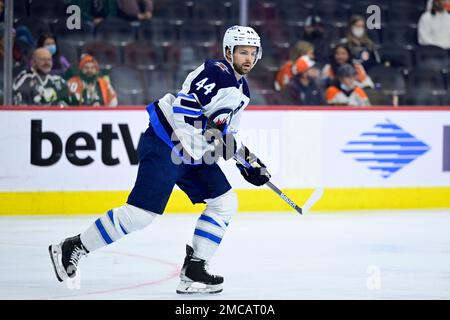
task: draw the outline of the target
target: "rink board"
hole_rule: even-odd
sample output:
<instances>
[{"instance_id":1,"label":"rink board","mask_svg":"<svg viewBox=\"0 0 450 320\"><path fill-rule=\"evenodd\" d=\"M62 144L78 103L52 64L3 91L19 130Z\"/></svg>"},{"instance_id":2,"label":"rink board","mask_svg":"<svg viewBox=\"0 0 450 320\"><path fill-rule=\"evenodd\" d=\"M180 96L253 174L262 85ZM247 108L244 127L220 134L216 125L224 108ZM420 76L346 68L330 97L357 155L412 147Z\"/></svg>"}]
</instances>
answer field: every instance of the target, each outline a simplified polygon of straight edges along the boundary
<instances>
[{"instance_id":1,"label":"rink board","mask_svg":"<svg viewBox=\"0 0 450 320\"><path fill-rule=\"evenodd\" d=\"M402 188L330 189L326 189L323 197L312 211L339 211L358 210L373 210L435 208L450 208L449 200L450 188L446 187L426 188ZM96 214L103 213L109 209L121 206L127 198L129 191L102 191L76 192L58 191L56 192L36 192L0 193L0 215L21 214L25 215L34 214ZM257 212L294 211L270 190L251 190L237 189L240 212ZM166 213L190 213L201 212L205 206L201 204L193 205L182 191L174 190L166 209ZM312 193L312 189L288 189L283 191L292 199L301 205L305 202L308 196Z\"/></svg>"},{"instance_id":2,"label":"rink board","mask_svg":"<svg viewBox=\"0 0 450 320\"><path fill-rule=\"evenodd\" d=\"M325 188L325 194L314 210L400 209L409 208L450 208L450 108L330 108L249 107L242 118L240 135L244 143L266 163L272 175L272 181L301 205L316 186ZM100 213L124 203L136 177L137 167L137 147L140 136L148 125L148 117L143 107L109 109L95 108L71 108L63 109L31 107L27 108L6 108L0 111L0 214L65 214ZM230 160L220 164L238 195L241 211L283 211L291 209L268 188L256 188L244 181ZM193 206L185 195L176 187L167 207L167 212L200 212L202 205Z\"/></svg>"}]
</instances>

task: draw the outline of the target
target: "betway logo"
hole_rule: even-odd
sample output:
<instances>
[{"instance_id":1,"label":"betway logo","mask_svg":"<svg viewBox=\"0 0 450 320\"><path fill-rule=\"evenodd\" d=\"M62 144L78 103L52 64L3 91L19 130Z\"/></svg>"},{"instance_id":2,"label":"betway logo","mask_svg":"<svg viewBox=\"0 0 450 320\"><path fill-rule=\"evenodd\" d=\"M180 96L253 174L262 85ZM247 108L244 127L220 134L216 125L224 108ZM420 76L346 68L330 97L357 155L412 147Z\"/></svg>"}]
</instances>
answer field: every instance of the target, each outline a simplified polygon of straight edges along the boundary
<instances>
[{"instance_id":1,"label":"betway logo","mask_svg":"<svg viewBox=\"0 0 450 320\"><path fill-rule=\"evenodd\" d=\"M359 137L348 142L345 148L340 151L352 155L356 161L366 164L369 169L379 173L383 178L387 178L429 151L432 148L426 143L417 138L411 133L402 128L388 119L384 122L378 123L371 129L362 133Z\"/></svg>"},{"instance_id":2,"label":"betway logo","mask_svg":"<svg viewBox=\"0 0 450 320\"><path fill-rule=\"evenodd\" d=\"M127 124L119 124L120 138L118 133L113 131L112 124L102 124L101 129L96 136L98 143L90 133L81 131L71 134L65 143L56 132L42 130L42 120L31 120L31 164L38 166L50 166L55 164L61 159L64 154L69 162L76 166L85 166L94 162L94 158L89 155L86 155L86 151L95 151L100 143L101 153L101 160L105 165L110 166L119 165L120 159L112 155L112 148L113 140L121 140L124 145L129 161L131 165L138 165L138 160L137 145L133 143L129 128ZM50 155L44 158L42 154L42 146L44 141L48 141L51 146L51 150ZM84 156L81 156L78 151L83 151Z\"/></svg>"}]
</instances>

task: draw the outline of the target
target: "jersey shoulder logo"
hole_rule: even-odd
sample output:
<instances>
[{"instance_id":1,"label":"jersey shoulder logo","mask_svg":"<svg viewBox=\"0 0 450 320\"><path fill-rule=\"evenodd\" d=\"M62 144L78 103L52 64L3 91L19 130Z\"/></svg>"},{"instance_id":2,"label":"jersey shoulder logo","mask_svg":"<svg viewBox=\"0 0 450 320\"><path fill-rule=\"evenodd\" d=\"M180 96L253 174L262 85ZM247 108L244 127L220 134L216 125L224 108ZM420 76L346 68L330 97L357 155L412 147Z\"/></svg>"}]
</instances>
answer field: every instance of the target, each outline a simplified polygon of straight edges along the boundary
<instances>
[{"instance_id":1,"label":"jersey shoulder logo","mask_svg":"<svg viewBox=\"0 0 450 320\"><path fill-rule=\"evenodd\" d=\"M227 72L228 74L232 74L229 71L227 66L221 62L215 62L215 65L219 67L222 71Z\"/></svg>"}]
</instances>

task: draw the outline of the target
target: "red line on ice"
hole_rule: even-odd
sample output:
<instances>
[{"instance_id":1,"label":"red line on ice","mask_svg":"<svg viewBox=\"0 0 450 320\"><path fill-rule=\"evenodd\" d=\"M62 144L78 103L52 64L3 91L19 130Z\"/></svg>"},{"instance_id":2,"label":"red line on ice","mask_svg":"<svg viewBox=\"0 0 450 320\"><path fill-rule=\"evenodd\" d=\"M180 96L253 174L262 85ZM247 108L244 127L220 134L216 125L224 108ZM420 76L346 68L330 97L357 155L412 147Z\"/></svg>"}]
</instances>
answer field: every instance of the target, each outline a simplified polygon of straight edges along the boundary
<instances>
[{"instance_id":1,"label":"red line on ice","mask_svg":"<svg viewBox=\"0 0 450 320\"><path fill-rule=\"evenodd\" d=\"M136 289L152 285L156 285L175 278L180 274L180 268L178 264L156 258L135 254L121 252L108 250L104 250L97 253L113 254L131 257L141 259L148 260L166 265L171 268L170 272L164 277L147 282L139 284L123 287L116 288L105 290L87 292L76 294L72 294L50 297L30 299L33 300L51 300L55 299L76 298L80 297L87 296L118 292L127 290ZM0 245L19 246L42 248L42 246L26 244L0 242ZM50 260L48 264L51 264Z\"/></svg>"},{"instance_id":2,"label":"red line on ice","mask_svg":"<svg viewBox=\"0 0 450 320\"><path fill-rule=\"evenodd\" d=\"M67 295L45 298L45 300L60 299L80 297L94 295L118 292L128 290L140 288L153 285L156 285L172 279L178 277L180 270L178 264L155 258L139 255L107 250L98 253L107 253L120 255L137 258L148 260L156 262L170 266L172 269L168 275L162 278L140 284L130 286L111 289L98 291L89 292L77 294Z\"/></svg>"}]
</instances>

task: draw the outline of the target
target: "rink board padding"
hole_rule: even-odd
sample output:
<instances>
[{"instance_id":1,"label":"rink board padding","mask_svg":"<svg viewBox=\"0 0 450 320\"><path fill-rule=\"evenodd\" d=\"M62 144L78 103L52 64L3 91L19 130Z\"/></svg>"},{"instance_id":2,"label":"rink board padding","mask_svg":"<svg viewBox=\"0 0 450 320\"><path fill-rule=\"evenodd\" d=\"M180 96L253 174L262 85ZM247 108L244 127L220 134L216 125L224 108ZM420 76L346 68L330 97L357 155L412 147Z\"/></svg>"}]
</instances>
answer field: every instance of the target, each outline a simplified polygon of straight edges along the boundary
<instances>
[{"instance_id":1,"label":"rink board padding","mask_svg":"<svg viewBox=\"0 0 450 320\"><path fill-rule=\"evenodd\" d=\"M325 194L312 211L450 208L450 107L333 107L249 106L242 116L239 131L242 142L266 164L272 176L271 181L301 206L316 187L325 188ZM149 125L149 118L144 106L108 108L102 107L71 107L63 108L28 106L0 108L0 215L55 214L96 214L124 204L135 182L138 166L138 145L143 133ZM219 164L239 198L239 211L247 212L293 211L288 205L268 188L253 187L243 179L232 160ZM182 191L175 188L165 212L202 212L204 205L193 205Z\"/></svg>"},{"instance_id":2,"label":"rink board padding","mask_svg":"<svg viewBox=\"0 0 450 320\"><path fill-rule=\"evenodd\" d=\"M322 198L311 211L385 210L394 209L409 209L450 208L450 187L435 187L433 188L367 188L363 189L349 188L336 188L326 189ZM92 191L90 192L18 192L10 193L4 192L0 193L0 215L41 215L64 214L98 214L103 213L112 208L119 207L125 203L128 195L128 191ZM249 190L236 190L239 202L239 212L259 212L292 211L290 207L269 189L262 188ZM166 213L200 213L206 205L201 204L193 205L185 194L179 190L174 190L166 209ZM286 189L285 192L289 197L300 205L304 203L314 189Z\"/></svg>"}]
</instances>

